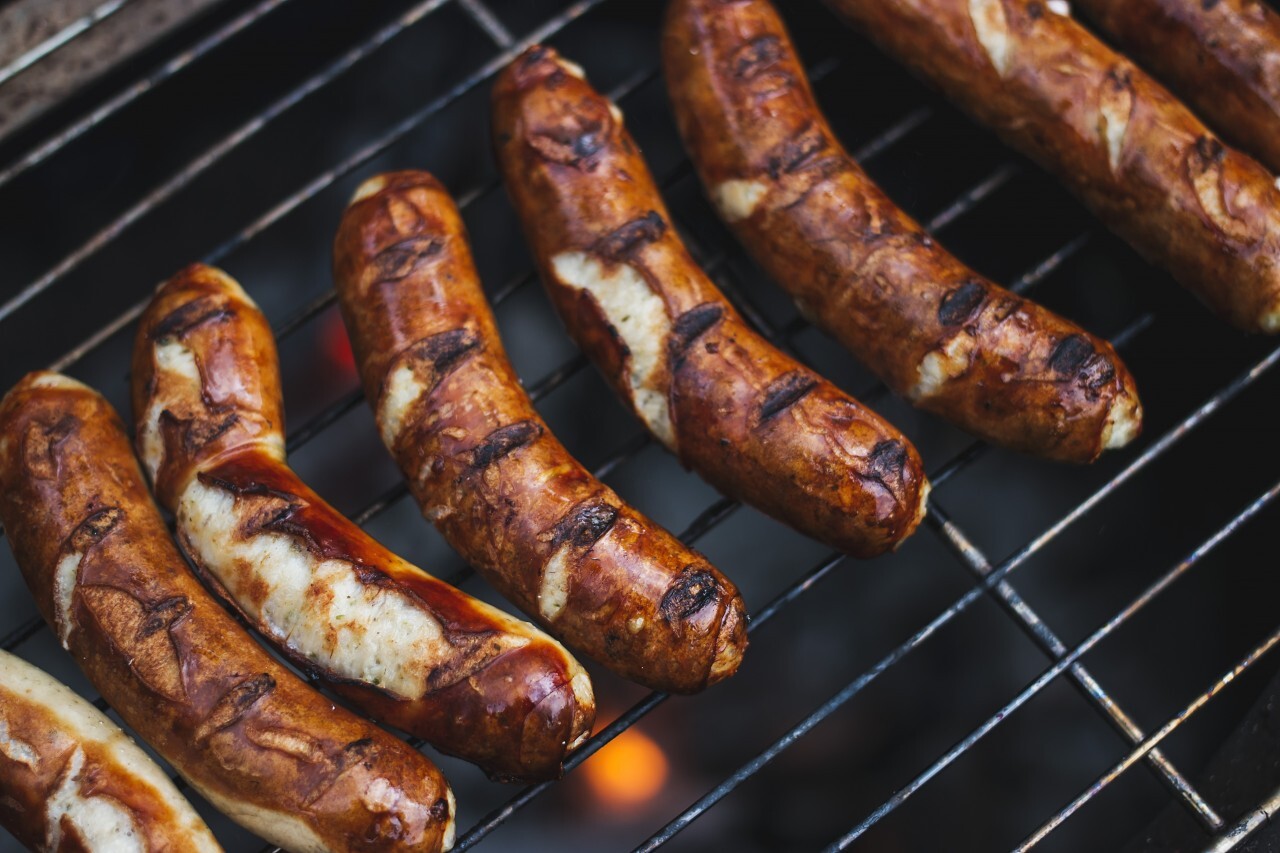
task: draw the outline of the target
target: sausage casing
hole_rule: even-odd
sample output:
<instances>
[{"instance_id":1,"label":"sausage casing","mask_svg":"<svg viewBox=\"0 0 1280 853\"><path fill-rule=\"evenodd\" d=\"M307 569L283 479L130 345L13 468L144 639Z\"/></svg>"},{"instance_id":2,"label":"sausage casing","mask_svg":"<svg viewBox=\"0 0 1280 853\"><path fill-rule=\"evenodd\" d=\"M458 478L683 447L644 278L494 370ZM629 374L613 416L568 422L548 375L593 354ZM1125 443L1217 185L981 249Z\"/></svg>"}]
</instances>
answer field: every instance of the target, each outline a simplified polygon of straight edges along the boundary
<instances>
[{"instance_id":1,"label":"sausage casing","mask_svg":"<svg viewBox=\"0 0 1280 853\"><path fill-rule=\"evenodd\" d=\"M622 676L662 691L690 693L735 672L746 644L744 607L735 587L703 558L626 504L571 457L537 413L509 363L475 269L461 218L446 190L426 172L396 172L366 180L345 213L335 241L334 268L340 302L367 393L384 437L428 519L497 589L575 650L588 654Z\"/></svg>"},{"instance_id":2,"label":"sausage casing","mask_svg":"<svg viewBox=\"0 0 1280 853\"><path fill-rule=\"evenodd\" d=\"M1256 157L1274 173L1280 173L1280 16L1263 0L1073 0L1074 5L1120 46L1196 109L1222 136Z\"/></svg>"},{"instance_id":3,"label":"sausage casing","mask_svg":"<svg viewBox=\"0 0 1280 853\"><path fill-rule=\"evenodd\" d=\"M121 424L108 403L94 391L56 373L31 373L0 402L0 515L19 565L45 619L107 702L208 800L234 820L268 840L294 851L440 851L453 843L452 792L434 764L406 744L324 699L261 649L188 571L149 495Z\"/></svg>"},{"instance_id":4,"label":"sausage casing","mask_svg":"<svg viewBox=\"0 0 1280 853\"><path fill-rule=\"evenodd\" d=\"M768 0L674 0L668 5L663 44L664 72L681 135L707 192L746 248L801 305L803 313L849 348L897 393L991 442L1058 460L1090 462L1105 448L1124 445L1140 431L1141 414L1133 379L1110 345L1049 311L986 280L961 263L888 199L845 151L820 112L783 23Z\"/></svg>"},{"instance_id":5,"label":"sausage casing","mask_svg":"<svg viewBox=\"0 0 1280 853\"><path fill-rule=\"evenodd\" d=\"M48 674L12 654L0 650L0 824L32 850L103 849L213 853L221 850L208 828L159 767L103 713Z\"/></svg>"},{"instance_id":6,"label":"sausage casing","mask_svg":"<svg viewBox=\"0 0 1280 853\"><path fill-rule=\"evenodd\" d=\"M581 71L545 47L531 47L499 76L494 88L493 127L501 171L552 300L572 336L652 433L685 463L726 494L749 503L817 539L857 556L872 556L891 548L914 530L924 512L927 484L915 448L887 422L755 334L695 263L676 234L656 187L616 108L581 79Z\"/></svg>"},{"instance_id":7,"label":"sausage casing","mask_svg":"<svg viewBox=\"0 0 1280 853\"><path fill-rule=\"evenodd\" d=\"M829 6L867 33L874 41L1024 153L1053 173L1102 220L1150 261L1161 265L1220 316L1246 331L1280 332L1280 192L1268 171L1250 157L1223 145L1187 108L1150 77L1051 4L1040 0L825 0Z\"/></svg>"},{"instance_id":8,"label":"sausage casing","mask_svg":"<svg viewBox=\"0 0 1280 853\"><path fill-rule=\"evenodd\" d=\"M317 675L356 706L504 779L537 779L558 775L565 754L586 738L595 715L589 676L563 647L539 630L457 590L391 553L304 485L284 460L277 355L267 320L235 281L214 268L195 264L163 284L141 321L134 352L133 381L137 441L162 503L176 514L179 540L192 561L278 650Z\"/></svg>"}]
</instances>

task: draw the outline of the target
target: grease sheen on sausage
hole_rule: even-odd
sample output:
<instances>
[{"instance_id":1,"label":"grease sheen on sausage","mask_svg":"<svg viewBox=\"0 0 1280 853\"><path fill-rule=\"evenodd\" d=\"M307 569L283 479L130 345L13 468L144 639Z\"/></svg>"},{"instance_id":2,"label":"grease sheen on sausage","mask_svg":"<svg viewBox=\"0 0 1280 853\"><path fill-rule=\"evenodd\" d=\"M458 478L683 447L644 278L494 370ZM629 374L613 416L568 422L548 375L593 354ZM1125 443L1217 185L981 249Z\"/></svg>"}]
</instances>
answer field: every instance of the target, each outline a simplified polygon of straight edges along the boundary
<instances>
[{"instance_id":1,"label":"grease sheen on sausage","mask_svg":"<svg viewBox=\"0 0 1280 853\"><path fill-rule=\"evenodd\" d=\"M554 437L531 403L509 363L475 269L461 218L446 190L426 172L399 172L373 177L360 187L337 232L334 263L338 294L366 391L383 435L426 516L496 588L572 648L589 655L622 676L666 692L692 693L735 672L746 644L744 607L735 587L703 558L633 509L585 470ZM500 452L484 451L502 438Z\"/></svg>"},{"instance_id":2,"label":"grease sheen on sausage","mask_svg":"<svg viewBox=\"0 0 1280 853\"><path fill-rule=\"evenodd\" d=\"M1034 0L825 0L831 8L868 34L874 41L1024 153L1054 174L1102 220L1150 261L1161 265L1218 314L1244 331L1280 332L1280 192L1268 171L1250 157L1223 145L1185 106L1130 61L1109 48L1071 18L1054 11L1060 5Z\"/></svg>"},{"instance_id":3,"label":"grease sheen on sausage","mask_svg":"<svg viewBox=\"0 0 1280 853\"><path fill-rule=\"evenodd\" d=\"M308 488L284 462L282 406L275 343L265 318L236 282L214 268L195 264L162 285L141 321L134 352L133 385L138 444L162 503L175 513L180 543L194 563L273 645L364 711L405 730L504 779L540 779L558 775L564 756L586 738L595 715L589 676L561 645L531 625L465 594L391 553Z\"/></svg>"},{"instance_id":4,"label":"grease sheen on sausage","mask_svg":"<svg viewBox=\"0 0 1280 853\"><path fill-rule=\"evenodd\" d=\"M990 441L1025 452L1071 462L1091 462L1106 448L1122 446L1140 432L1141 412L1132 377L1110 345L1051 312L988 281L959 262L883 194L842 147L819 110L783 23L768 0L674 0L668 5L663 44L664 72L681 135L707 192L743 244L799 304L804 314L850 349L898 394Z\"/></svg>"},{"instance_id":5,"label":"grease sheen on sausage","mask_svg":"<svg viewBox=\"0 0 1280 853\"><path fill-rule=\"evenodd\" d=\"M13 655L0 650L0 823L28 848L40 851L75 850L116 850L125 853L187 852L214 853L221 850L208 828L156 764L105 714L43 671Z\"/></svg>"},{"instance_id":6,"label":"grease sheen on sausage","mask_svg":"<svg viewBox=\"0 0 1280 853\"><path fill-rule=\"evenodd\" d=\"M112 708L218 809L258 835L292 851L439 851L452 845L454 809L451 790L433 763L405 743L324 699L259 647L188 571L150 497L122 426L107 401L86 386L57 374L39 372L26 377L0 402L0 515L18 563L45 620Z\"/></svg>"},{"instance_id":7,"label":"grease sheen on sausage","mask_svg":"<svg viewBox=\"0 0 1280 853\"><path fill-rule=\"evenodd\" d=\"M924 512L927 484L915 448L886 421L753 333L689 255L673 228L656 186L616 107L585 83L578 68L541 46L529 49L502 73L494 86L493 127L501 171L552 300L573 337L651 432L686 464L726 494L753 505L815 538L857 556L873 556L893 547L915 529Z\"/></svg>"},{"instance_id":8,"label":"grease sheen on sausage","mask_svg":"<svg viewBox=\"0 0 1280 853\"><path fill-rule=\"evenodd\" d=\"M1254 155L1274 173L1280 172L1280 16L1263 0L1071 0L1098 27L1196 109L1225 138Z\"/></svg>"}]
</instances>

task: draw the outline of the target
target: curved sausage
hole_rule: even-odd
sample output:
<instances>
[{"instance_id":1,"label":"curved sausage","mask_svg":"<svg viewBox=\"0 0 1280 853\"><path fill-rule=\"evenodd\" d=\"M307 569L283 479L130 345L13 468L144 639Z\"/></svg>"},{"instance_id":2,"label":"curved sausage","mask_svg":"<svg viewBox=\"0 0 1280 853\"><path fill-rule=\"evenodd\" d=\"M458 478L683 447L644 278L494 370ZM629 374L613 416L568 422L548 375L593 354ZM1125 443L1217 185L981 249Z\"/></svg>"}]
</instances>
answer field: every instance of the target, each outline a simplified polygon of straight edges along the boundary
<instances>
[{"instance_id":1,"label":"curved sausage","mask_svg":"<svg viewBox=\"0 0 1280 853\"><path fill-rule=\"evenodd\" d=\"M282 405L274 341L265 318L236 282L214 268L195 264L162 285L142 319L134 348L133 385L137 442L161 503L175 513L179 541L194 564L272 645L366 713L405 730L504 779L538 779L558 775L564 756L588 736L595 706L588 675L560 645L533 627L461 592L392 554L302 483L284 461Z\"/></svg>"},{"instance_id":2,"label":"curved sausage","mask_svg":"<svg viewBox=\"0 0 1280 853\"><path fill-rule=\"evenodd\" d=\"M324 699L261 649L188 571L152 501L119 419L104 398L84 385L57 374L42 372L24 378L0 403L0 514L18 563L44 617L93 684L122 718L218 809L261 837L293 851L439 851L450 847L454 833L452 792L434 764L408 745Z\"/></svg>"},{"instance_id":3,"label":"curved sausage","mask_svg":"<svg viewBox=\"0 0 1280 853\"><path fill-rule=\"evenodd\" d=\"M682 138L703 184L722 216L759 263L795 298L803 313L847 347L897 393L989 441L1022 451L1071 462L1092 462L1104 449L1123 446L1140 432L1141 411L1132 377L1110 345L1049 311L986 280L958 261L888 199L845 151L818 108L783 23L768 0L674 0L668 5L663 42L664 73Z\"/></svg>"},{"instance_id":4,"label":"curved sausage","mask_svg":"<svg viewBox=\"0 0 1280 853\"><path fill-rule=\"evenodd\" d=\"M68 849L137 851L143 853L194 851L213 853L222 850L207 827L158 766L106 715L43 671L9 653L0 651L0 823L28 848L41 851Z\"/></svg>"},{"instance_id":5,"label":"curved sausage","mask_svg":"<svg viewBox=\"0 0 1280 853\"><path fill-rule=\"evenodd\" d=\"M1007 142L1055 174L1103 222L1152 262L1161 265L1220 316L1245 331L1280 332L1280 191L1265 168L1246 155L1224 146L1185 106L1127 59L1117 54L1047 0L825 0L830 7L864 31L883 48L999 134Z\"/></svg>"},{"instance_id":6,"label":"curved sausage","mask_svg":"<svg viewBox=\"0 0 1280 853\"><path fill-rule=\"evenodd\" d=\"M1073 0L1085 16L1203 115L1224 137L1254 155L1274 173L1280 172L1280 16L1263 0Z\"/></svg>"},{"instance_id":7,"label":"curved sausage","mask_svg":"<svg viewBox=\"0 0 1280 853\"><path fill-rule=\"evenodd\" d=\"M545 47L531 47L502 73L494 86L493 127L501 171L552 300L573 337L655 437L719 490L753 505L813 537L856 556L873 556L893 547L914 530L924 513L927 485L916 450L890 424L752 332L688 254L673 228L657 188L615 107L585 83L578 68Z\"/></svg>"},{"instance_id":8,"label":"curved sausage","mask_svg":"<svg viewBox=\"0 0 1280 853\"><path fill-rule=\"evenodd\" d=\"M589 473L560 444L537 413L506 358L498 331L474 268L463 222L446 190L426 172L396 172L366 180L345 213L335 241L334 268L339 298L363 380L383 437L398 462L427 518L497 589L571 647L590 656L624 677L666 692L693 693L736 672L746 643L744 606L734 586L703 558L633 509Z\"/></svg>"}]
</instances>

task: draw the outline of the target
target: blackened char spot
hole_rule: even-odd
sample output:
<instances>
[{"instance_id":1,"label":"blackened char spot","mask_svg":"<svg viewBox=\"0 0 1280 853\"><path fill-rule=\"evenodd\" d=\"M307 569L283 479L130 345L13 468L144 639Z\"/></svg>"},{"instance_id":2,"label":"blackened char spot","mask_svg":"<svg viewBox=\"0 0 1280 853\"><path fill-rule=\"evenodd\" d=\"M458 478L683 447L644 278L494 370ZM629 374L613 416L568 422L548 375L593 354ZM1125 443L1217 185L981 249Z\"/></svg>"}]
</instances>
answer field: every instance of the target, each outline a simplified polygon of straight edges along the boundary
<instances>
[{"instance_id":1,"label":"blackened char spot","mask_svg":"<svg viewBox=\"0 0 1280 853\"><path fill-rule=\"evenodd\" d=\"M1032 2L1027 5L1026 10L1029 17L1033 20L1037 20L1043 17L1044 11L1043 7L1037 2Z\"/></svg>"},{"instance_id":2,"label":"blackened char spot","mask_svg":"<svg viewBox=\"0 0 1280 853\"><path fill-rule=\"evenodd\" d=\"M467 357L479 348L481 344L479 337L470 329L462 328L437 334L423 339L410 346L408 353L416 360L429 361L432 369L432 384L428 391L432 390L454 369Z\"/></svg>"},{"instance_id":3,"label":"blackened char spot","mask_svg":"<svg viewBox=\"0 0 1280 853\"><path fill-rule=\"evenodd\" d=\"M245 496L254 497L268 496L289 502L297 501L297 495L284 491L270 488L262 483L251 479L244 481L237 479L222 477L206 472L200 472L197 476L201 483L208 486L226 491L237 497Z\"/></svg>"},{"instance_id":4,"label":"blackened char spot","mask_svg":"<svg viewBox=\"0 0 1280 853\"><path fill-rule=\"evenodd\" d=\"M1106 77L1107 82L1114 90L1118 92L1130 89L1132 85L1132 74L1129 68L1122 66L1115 66L1108 70Z\"/></svg>"},{"instance_id":5,"label":"blackened char spot","mask_svg":"<svg viewBox=\"0 0 1280 853\"><path fill-rule=\"evenodd\" d=\"M765 389L764 398L760 408L759 419L761 423L766 422L799 401L817 386L817 381L812 377L800 371L793 371L776 379Z\"/></svg>"},{"instance_id":6,"label":"blackened char spot","mask_svg":"<svg viewBox=\"0 0 1280 853\"><path fill-rule=\"evenodd\" d=\"M438 798L432 805L429 810L429 815L431 820L437 822L443 822L447 820L449 816L449 809L447 800L443 798Z\"/></svg>"},{"instance_id":7,"label":"blackened char spot","mask_svg":"<svg viewBox=\"0 0 1280 853\"><path fill-rule=\"evenodd\" d=\"M1096 392L1113 381L1117 372L1109 359L1100 354L1097 354L1088 359L1078 375L1078 381L1083 388L1091 392Z\"/></svg>"},{"instance_id":8,"label":"blackened char spot","mask_svg":"<svg viewBox=\"0 0 1280 853\"><path fill-rule=\"evenodd\" d=\"M886 484L890 481L900 478L907 460L907 451L903 443L898 440L884 440L876 444L867 458L868 464L868 476Z\"/></svg>"},{"instance_id":9,"label":"blackened char spot","mask_svg":"<svg viewBox=\"0 0 1280 853\"><path fill-rule=\"evenodd\" d=\"M558 125L541 132L531 132L527 138L528 143L543 159L577 168L605 147L606 139L604 123L601 119L569 116Z\"/></svg>"},{"instance_id":10,"label":"blackened char spot","mask_svg":"<svg viewBox=\"0 0 1280 853\"><path fill-rule=\"evenodd\" d=\"M607 260L614 262L620 262L630 257L641 248L660 239L665 233L667 226L660 214L652 210L644 215L628 222L598 240L593 247L593 251Z\"/></svg>"},{"instance_id":11,"label":"blackened char spot","mask_svg":"<svg viewBox=\"0 0 1280 853\"><path fill-rule=\"evenodd\" d=\"M595 500L578 505L555 525L552 542L557 546L567 543L580 548L589 547L605 535L613 527L618 515L618 509L602 501Z\"/></svg>"},{"instance_id":12,"label":"blackened char spot","mask_svg":"<svg viewBox=\"0 0 1280 853\"><path fill-rule=\"evenodd\" d=\"M69 551L82 553L101 540L116 527L124 517L124 511L117 507L108 507L97 510L89 516L77 526L67 538L67 547Z\"/></svg>"},{"instance_id":13,"label":"blackened char spot","mask_svg":"<svg viewBox=\"0 0 1280 853\"><path fill-rule=\"evenodd\" d=\"M440 254L444 247L441 241L425 237L413 237L394 244L382 250L371 261L379 282L397 281L411 274L425 261Z\"/></svg>"},{"instance_id":14,"label":"blackened char spot","mask_svg":"<svg viewBox=\"0 0 1280 853\"><path fill-rule=\"evenodd\" d=\"M138 630L138 640L144 639L162 630L169 629L191 611L191 602L184 596L175 596L145 607L147 616Z\"/></svg>"},{"instance_id":15,"label":"blackened char spot","mask_svg":"<svg viewBox=\"0 0 1280 853\"><path fill-rule=\"evenodd\" d=\"M520 59L522 67L527 70L535 65L545 58L550 52L549 48L543 45L534 45L528 49Z\"/></svg>"},{"instance_id":16,"label":"blackened char spot","mask_svg":"<svg viewBox=\"0 0 1280 853\"><path fill-rule=\"evenodd\" d=\"M499 428L490 433L480 444L471 451L471 469L483 469L518 448L540 437L544 429L534 421L525 420Z\"/></svg>"},{"instance_id":17,"label":"blackened char spot","mask_svg":"<svg viewBox=\"0 0 1280 853\"><path fill-rule=\"evenodd\" d=\"M750 40L735 51L731 60L735 78L747 80L752 79L776 63L784 54L780 38L775 35L762 35Z\"/></svg>"},{"instance_id":18,"label":"blackened char spot","mask_svg":"<svg viewBox=\"0 0 1280 853\"><path fill-rule=\"evenodd\" d=\"M203 297L184 304L167 315L154 325L151 331L151 339L156 340L173 337L181 338L194 328L209 323L226 321L234 316L234 311L227 307L219 304L209 297Z\"/></svg>"},{"instance_id":19,"label":"blackened char spot","mask_svg":"<svg viewBox=\"0 0 1280 853\"><path fill-rule=\"evenodd\" d=\"M668 622L676 622L687 619L717 598L720 592L720 586L713 574L706 570L688 566L683 570L664 595L659 606L660 612Z\"/></svg>"},{"instance_id":20,"label":"blackened char spot","mask_svg":"<svg viewBox=\"0 0 1280 853\"><path fill-rule=\"evenodd\" d=\"M802 169L811 164L816 159L818 154L827 148L827 141L820 128L810 123L793 137L779 145L770 153L767 162L767 170L771 178L778 179L783 173L793 173Z\"/></svg>"},{"instance_id":21,"label":"blackened char spot","mask_svg":"<svg viewBox=\"0 0 1280 853\"><path fill-rule=\"evenodd\" d=\"M1221 162L1225 156L1225 147L1216 139L1207 135L1202 135L1196 141L1196 150L1203 162L1203 166L1206 170L1210 166Z\"/></svg>"},{"instance_id":22,"label":"blackened char spot","mask_svg":"<svg viewBox=\"0 0 1280 853\"><path fill-rule=\"evenodd\" d=\"M1219 5L1220 0L1202 0L1201 4L1204 11L1211 11Z\"/></svg>"},{"instance_id":23,"label":"blackened char spot","mask_svg":"<svg viewBox=\"0 0 1280 853\"><path fill-rule=\"evenodd\" d=\"M705 303L681 314L674 322L671 335L669 339L669 351L674 369L679 367L687 350L698 338L721 320L724 314L723 306L713 303Z\"/></svg>"},{"instance_id":24,"label":"blackened char spot","mask_svg":"<svg viewBox=\"0 0 1280 853\"><path fill-rule=\"evenodd\" d=\"M1049 365L1051 369L1063 376L1073 376L1085 365L1086 361L1095 354L1095 350L1091 343L1081 335L1071 335L1059 341L1049 359Z\"/></svg>"},{"instance_id":25,"label":"blackened char spot","mask_svg":"<svg viewBox=\"0 0 1280 853\"><path fill-rule=\"evenodd\" d=\"M945 293L938 309L938 321L947 327L961 325L969 319L986 298L986 288L979 282L971 280Z\"/></svg>"}]
</instances>

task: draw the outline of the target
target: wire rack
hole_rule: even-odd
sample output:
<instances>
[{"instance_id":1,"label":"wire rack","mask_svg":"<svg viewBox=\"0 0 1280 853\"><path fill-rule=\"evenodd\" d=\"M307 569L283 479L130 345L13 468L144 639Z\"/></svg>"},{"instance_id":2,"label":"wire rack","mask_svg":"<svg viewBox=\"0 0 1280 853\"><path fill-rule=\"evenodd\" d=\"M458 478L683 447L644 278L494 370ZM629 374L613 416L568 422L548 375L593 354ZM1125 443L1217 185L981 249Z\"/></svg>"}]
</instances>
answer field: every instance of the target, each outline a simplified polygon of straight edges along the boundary
<instances>
[{"instance_id":1,"label":"wire rack","mask_svg":"<svg viewBox=\"0 0 1280 853\"><path fill-rule=\"evenodd\" d=\"M1190 777L1276 666L1264 657L1280 639L1273 613L1249 603L1276 591L1254 560L1279 490L1273 404L1280 347L1230 333L1104 233L1045 177L908 78L809 0L787 11L823 104L856 157L891 194L972 264L1112 338L1136 372L1150 416L1146 437L1086 470L1047 465L991 449L909 409L806 325L750 264L701 199L666 113L656 61L658 5L602 0L424 0L353 12L347 3L233 2L119 70L89 94L0 149L0 197L25 215L0 241L12 262L0 295L0 381L46 365L76 373L123 403L129 334L155 282L192 257L229 266L265 307L280 340L291 421L287 448L306 479L389 545L479 595L491 595L425 527L377 442L352 374L342 366L326 252L343 201L360 179L384 167L427 167L458 195L511 354L533 398L569 446L604 479L739 581L750 604L752 649L740 676L703 696L673 700L596 675L607 722L566 764L566 779L517 790L477 780L473 771L442 758L463 807L456 849L542 849L571 839L590 848L845 849L1099 849L1124 843L1164 802L1178 802L1217 851L1242 847L1280 803L1280 792L1259 791L1255 808L1225 812ZM624 415L549 317L487 153L486 97L491 78L529 43L553 41L622 105L694 255L758 330L896 421L920 447L935 487L925 528L899 553L863 566L819 549L680 473ZM696 754L645 813L608 824L594 818L577 771L621 735L663 717L697 734L666 734ZM46 631L5 555L0 642L96 697ZM754 839L734 834L734 818L798 784L813 765L838 796L801 827ZM1064 731L1090 731L1088 748L1056 741L1053 722L1018 725L1048 701L1086 706L1105 726L1074 723ZM968 767L987 744L997 755L1034 747L1018 775L992 785ZM919 729L887 723L899 700L872 689L896 678L916 701L940 707ZM937 657L969 678L934 686L910 661ZM257 843L198 803L229 849L257 850ZM797 652L792 642L823 621L842 646ZM947 818L946 801L985 804L998 821ZM588 823L596 834L547 835L555 822ZM727 733L711 751L688 745L724 722ZM1054 779L1031 800L1014 790L1040 774ZM887 625L872 637L839 632L848 621ZM848 737L852 729L892 744L883 755ZM794 690L770 691L794 668L810 680ZM1132 655L1094 655L1132 633ZM1179 746L1178 734L1199 727L1208 746ZM955 661L945 655L958 630L972 635ZM868 783L831 781L860 775L859 756L868 757ZM1232 629L1195 621L1217 609ZM1163 672L1170 684L1149 688L1148 673Z\"/></svg>"}]
</instances>

